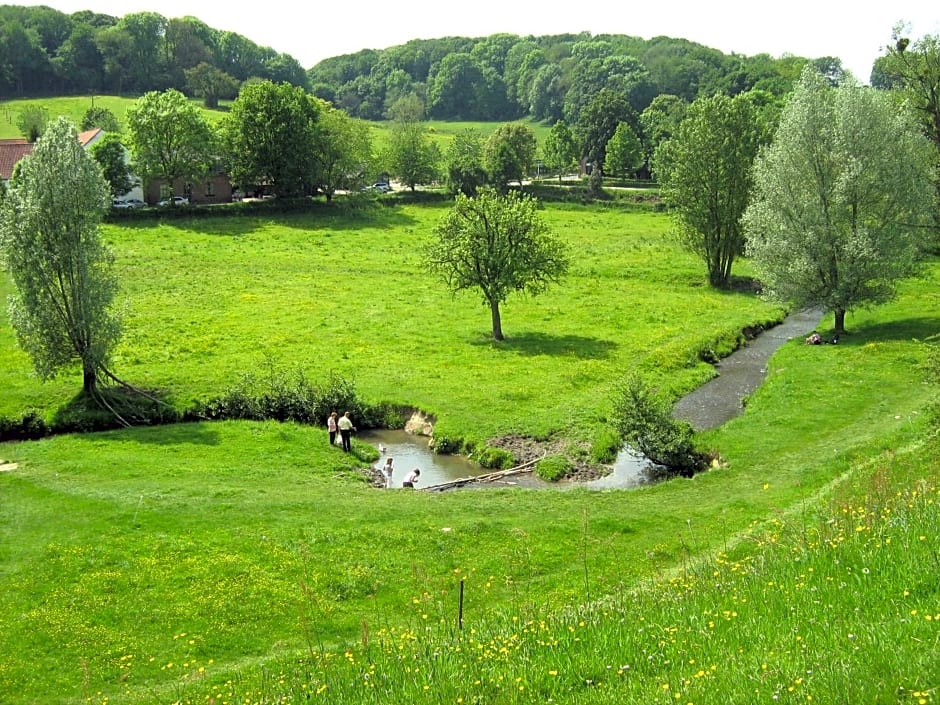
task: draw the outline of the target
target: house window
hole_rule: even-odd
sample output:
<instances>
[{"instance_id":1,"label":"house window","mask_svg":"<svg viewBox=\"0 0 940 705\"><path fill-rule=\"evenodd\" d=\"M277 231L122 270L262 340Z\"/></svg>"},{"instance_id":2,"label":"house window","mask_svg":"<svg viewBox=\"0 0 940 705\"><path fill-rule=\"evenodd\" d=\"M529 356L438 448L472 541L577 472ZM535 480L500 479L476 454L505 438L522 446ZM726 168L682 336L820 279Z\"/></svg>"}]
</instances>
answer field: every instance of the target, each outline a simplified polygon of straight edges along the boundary
<instances>
[{"instance_id":1,"label":"house window","mask_svg":"<svg viewBox=\"0 0 940 705\"><path fill-rule=\"evenodd\" d=\"M215 197L214 188L214 183L211 181L206 181L205 194L208 197Z\"/></svg>"}]
</instances>

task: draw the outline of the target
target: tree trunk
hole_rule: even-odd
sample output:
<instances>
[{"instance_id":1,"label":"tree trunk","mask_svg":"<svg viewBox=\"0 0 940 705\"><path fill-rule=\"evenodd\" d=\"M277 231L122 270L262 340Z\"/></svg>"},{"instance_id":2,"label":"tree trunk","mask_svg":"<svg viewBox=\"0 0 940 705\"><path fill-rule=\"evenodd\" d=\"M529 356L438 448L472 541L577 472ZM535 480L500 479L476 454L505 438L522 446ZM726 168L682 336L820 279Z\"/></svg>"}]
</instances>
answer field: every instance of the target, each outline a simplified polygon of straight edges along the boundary
<instances>
[{"instance_id":1,"label":"tree trunk","mask_svg":"<svg viewBox=\"0 0 940 705\"><path fill-rule=\"evenodd\" d=\"M501 327L501 318L499 308L499 301L494 301L489 305L491 306L492 326L492 331L493 339L497 341L502 341L504 338Z\"/></svg>"},{"instance_id":2,"label":"tree trunk","mask_svg":"<svg viewBox=\"0 0 940 705\"><path fill-rule=\"evenodd\" d=\"M834 335L843 335L845 332L844 324L845 316L845 310L838 307L835 311L835 318Z\"/></svg>"},{"instance_id":3,"label":"tree trunk","mask_svg":"<svg viewBox=\"0 0 940 705\"><path fill-rule=\"evenodd\" d=\"M83 389L86 394L90 395L95 394L97 382L97 368L85 366L83 369Z\"/></svg>"}]
</instances>

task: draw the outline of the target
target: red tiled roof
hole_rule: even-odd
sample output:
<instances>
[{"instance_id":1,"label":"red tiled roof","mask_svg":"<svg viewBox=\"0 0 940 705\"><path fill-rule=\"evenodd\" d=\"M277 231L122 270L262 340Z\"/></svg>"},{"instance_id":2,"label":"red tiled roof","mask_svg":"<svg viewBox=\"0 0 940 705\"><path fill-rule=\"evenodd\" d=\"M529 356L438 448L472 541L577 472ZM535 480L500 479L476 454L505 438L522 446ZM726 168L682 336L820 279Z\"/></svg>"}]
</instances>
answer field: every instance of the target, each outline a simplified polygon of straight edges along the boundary
<instances>
[{"instance_id":1,"label":"red tiled roof","mask_svg":"<svg viewBox=\"0 0 940 705\"><path fill-rule=\"evenodd\" d=\"M0 140L0 179L7 180L11 177L15 164L21 159L32 152L34 145L23 139L13 139L9 140Z\"/></svg>"},{"instance_id":2,"label":"red tiled roof","mask_svg":"<svg viewBox=\"0 0 940 705\"><path fill-rule=\"evenodd\" d=\"M99 135L103 134L103 130L99 127L94 129L80 132L78 136L79 142L82 146L87 148L91 142L95 141Z\"/></svg>"},{"instance_id":3,"label":"red tiled roof","mask_svg":"<svg viewBox=\"0 0 940 705\"><path fill-rule=\"evenodd\" d=\"M22 138L0 140L0 180L9 180L15 165L19 160L33 151L34 144ZM104 132L100 127L90 130L80 132L78 136L79 142L85 149Z\"/></svg>"}]
</instances>

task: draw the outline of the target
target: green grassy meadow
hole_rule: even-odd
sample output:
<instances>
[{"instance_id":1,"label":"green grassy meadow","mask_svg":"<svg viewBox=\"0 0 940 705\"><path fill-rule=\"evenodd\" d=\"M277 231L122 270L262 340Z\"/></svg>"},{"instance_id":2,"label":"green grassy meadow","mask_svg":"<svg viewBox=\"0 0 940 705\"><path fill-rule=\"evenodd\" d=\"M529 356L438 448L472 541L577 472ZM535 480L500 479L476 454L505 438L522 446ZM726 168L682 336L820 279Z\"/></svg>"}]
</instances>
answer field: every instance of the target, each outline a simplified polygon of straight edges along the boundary
<instances>
[{"instance_id":1,"label":"green grassy meadow","mask_svg":"<svg viewBox=\"0 0 940 705\"><path fill-rule=\"evenodd\" d=\"M88 96L63 96L12 100L0 102L0 139L22 138L17 121L22 110L28 106L38 106L46 109L50 117L65 116L79 126L87 110L93 106L110 110L122 126L125 126L126 111L135 104L137 98L129 97L100 95ZM193 103L201 108L203 113L212 124L218 122L226 112L222 110L210 110L203 108L201 101L193 100Z\"/></svg>"},{"instance_id":2,"label":"green grassy meadow","mask_svg":"<svg viewBox=\"0 0 940 705\"><path fill-rule=\"evenodd\" d=\"M38 106L46 108L51 116L64 115L79 126L86 111L92 106L106 108L112 112L121 124L125 125L126 111L136 103L136 97L88 95L84 96L64 96L0 101L0 140L23 137L16 123L20 113L26 106ZM444 152L452 138L467 129L475 129L485 140L501 123L437 121L429 121L427 125L428 133ZM388 141L389 122L374 122L370 123L375 149L380 151ZM209 122L215 124L226 114L228 102L223 101L219 109L210 110L203 107L202 102L194 99L193 103L199 107ZM523 121L535 134L539 144L543 142L550 129L547 125L527 119Z\"/></svg>"},{"instance_id":3,"label":"green grassy meadow","mask_svg":"<svg viewBox=\"0 0 940 705\"><path fill-rule=\"evenodd\" d=\"M422 270L421 250L447 205L381 205L366 200L362 209L329 209L271 220L260 218L205 218L105 227L105 235L115 252L123 289L120 305L127 308L126 333L113 365L119 375L137 385L165 391L181 404L222 393L245 373L269 362L301 370L314 381L334 372L354 380L365 400L412 406L438 417L440 433L476 442L507 432L539 436L566 432L587 440L603 425L608 408L608 391L628 370L639 369L658 379L671 392L690 389L714 372L698 359L698 351L730 346L746 324L778 320L783 312L751 295L709 291L699 263L670 244L666 215L547 206L544 218L570 246L573 262L570 278L538 298L514 297L503 308L504 343L492 342L489 310L473 292L454 296ZM0 331L0 381L9 392L0 403L0 415L12 415L26 406L46 412L64 403L76 392L73 378L38 386L8 327Z\"/></svg>"},{"instance_id":4,"label":"green grassy meadow","mask_svg":"<svg viewBox=\"0 0 940 705\"><path fill-rule=\"evenodd\" d=\"M937 390L924 382L925 341L940 330L940 262L934 261L889 305L852 314L839 346L810 347L791 340L771 359L767 382L747 400L746 413L699 439L722 457L720 466L694 477L626 491L483 489L438 494L375 491L357 471L358 459L327 446L324 429L293 424L229 422L139 428L0 445L0 459L18 464L0 478L0 702L49 703L613 703L937 703L940 608L936 538L940 449L929 405ZM363 399L411 405L437 416L437 432L480 443L507 431L587 442L606 429L612 391L623 376L636 369L674 396L711 376L701 351L728 352L745 326L779 320L784 312L749 293L713 292L706 285L703 265L674 246L664 214L547 203L543 216L572 249L574 264L568 280L536 299L512 298L504 308L504 343L491 342L488 311L472 293L453 297L421 270L420 253L444 207L393 197L281 216L208 217L104 226L123 285L127 330L113 368L126 380L164 392L179 406L223 391L246 372L270 363L303 370L313 381L333 371L353 379ZM38 384L0 313L0 415L52 414L79 390L79 374ZM464 588L463 623L457 624L460 586Z\"/></svg>"}]
</instances>

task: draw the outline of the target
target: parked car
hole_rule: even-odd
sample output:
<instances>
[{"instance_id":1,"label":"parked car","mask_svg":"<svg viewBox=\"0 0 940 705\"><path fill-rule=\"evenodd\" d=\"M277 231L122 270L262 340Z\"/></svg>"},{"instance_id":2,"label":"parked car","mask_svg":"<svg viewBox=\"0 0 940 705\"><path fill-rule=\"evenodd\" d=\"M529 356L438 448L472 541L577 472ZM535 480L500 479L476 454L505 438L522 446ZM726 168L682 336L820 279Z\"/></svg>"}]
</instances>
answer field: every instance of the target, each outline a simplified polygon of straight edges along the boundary
<instances>
[{"instance_id":1,"label":"parked car","mask_svg":"<svg viewBox=\"0 0 940 705\"><path fill-rule=\"evenodd\" d=\"M127 201L120 199L112 199L112 208L119 209L126 209L132 207Z\"/></svg>"},{"instance_id":2,"label":"parked car","mask_svg":"<svg viewBox=\"0 0 940 705\"><path fill-rule=\"evenodd\" d=\"M171 206L169 205L177 206L188 205L190 202L188 197L180 196L173 196L172 198L159 201L157 205L160 207Z\"/></svg>"},{"instance_id":3,"label":"parked car","mask_svg":"<svg viewBox=\"0 0 940 705\"><path fill-rule=\"evenodd\" d=\"M387 193L393 191L392 187L388 183L384 182L378 182L372 185L372 190L378 191L382 193Z\"/></svg>"},{"instance_id":4,"label":"parked car","mask_svg":"<svg viewBox=\"0 0 940 705\"><path fill-rule=\"evenodd\" d=\"M145 202L139 199L132 198L130 199L125 199L124 201L128 207L133 208L137 208L146 206Z\"/></svg>"}]
</instances>

